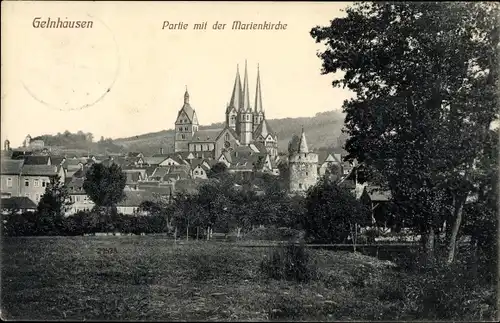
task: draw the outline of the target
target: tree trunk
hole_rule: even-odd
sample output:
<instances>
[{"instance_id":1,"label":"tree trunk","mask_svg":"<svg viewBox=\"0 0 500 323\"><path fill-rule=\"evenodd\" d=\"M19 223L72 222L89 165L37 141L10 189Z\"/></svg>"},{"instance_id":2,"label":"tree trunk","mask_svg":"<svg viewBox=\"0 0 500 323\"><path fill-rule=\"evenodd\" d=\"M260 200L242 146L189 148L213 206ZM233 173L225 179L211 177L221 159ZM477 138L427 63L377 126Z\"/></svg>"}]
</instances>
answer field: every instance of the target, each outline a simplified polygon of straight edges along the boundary
<instances>
[{"instance_id":1,"label":"tree trunk","mask_svg":"<svg viewBox=\"0 0 500 323\"><path fill-rule=\"evenodd\" d=\"M197 226L196 240L199 240L199 226Z\"/></svg>"},{"instance_id":2,"label":"tree trunk","mask_svg":"<svg viewBox=\"0 0 500 323\"><path fill-rule=\"evenodd\" d=\"M210 226L207 227L206 236L206 237L207 242L210 238Z\"/></svg>"},{"instance_id":3,"label":"tree trunk","mask_svg":"<svg viewBox=\"0 0 500 323\"><path fill-rule=\"evenodd\" d=\"M425 233L424 243L425 255L426 259L425 259L427 263L433 263L435 259L435 231L433 227L431 226Z\"/></svg>"},{"instance_id":4,"label":"tree trunk","mask_svg":"<svg viewBox=\"0 0 500 323\"><path fill-rule=\"evenodd\" d=\"M454 208L455 220L452 227L451 232L450 238L448 246L448 250L447 263L449 264L453 263L455 259L456 249L456 242L458 234L462 220L463 211L464 203L465 205L466 195L465 198L456 201Z\"/></svg>"},{"instance_id":5,"label":"tree trunk","mask_svg":"<svg viewBox=\"0 0 500 323\"><path fill-rule=\"evenodd\" d=\"M241 235L240 237L241 232L241 228L239 226L237 229L237 239L240 239Z\"/></svg>"},{"instance_id":6,"label":"tree trunk","mask_svg":"<svg viewBox=\"0 0 500 323\"><path fill-rule=\"evenodd\" d=\"M189 225L187 225L186 228L186 241L190 240L189 239Z\"/></svg>"},{"instance_id":7,"label":"tree trunk","mask_svg":"<svg viewBox=\"0 0 500 323\"><path fill-rule=\"evenodd\" d=\"M177 238L177 226L175 227L174 236L174 242L176 242Z\"/></svg>"}]
</instances>

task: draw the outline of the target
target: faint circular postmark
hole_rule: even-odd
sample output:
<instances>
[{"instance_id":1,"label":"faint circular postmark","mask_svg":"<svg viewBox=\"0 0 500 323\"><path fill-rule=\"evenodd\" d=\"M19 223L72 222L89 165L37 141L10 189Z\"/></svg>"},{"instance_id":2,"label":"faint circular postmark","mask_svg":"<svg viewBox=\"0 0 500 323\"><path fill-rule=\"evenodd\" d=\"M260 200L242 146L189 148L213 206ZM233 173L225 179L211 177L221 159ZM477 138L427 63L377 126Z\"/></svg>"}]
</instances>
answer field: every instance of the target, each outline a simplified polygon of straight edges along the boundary
<instances>
[{"instance_id":1,"label":"faint circular postmark","mask_svg":"<svg viewBox=\"0 0 500 323\"><path fill-rule=\"evenodd\" d=\"M23 87L33 99L50 108L65 111L80 110L90 107L103 100L106 95L111 91L118 77L120 65L120 58L118 44L114 34L104 22L95 16L87 15L86 19L93 22L92 28L80 29L33 29L25 39L28 50L22 53L21 62L22 66L21 81Z\"/></svg>"}]
</instances>

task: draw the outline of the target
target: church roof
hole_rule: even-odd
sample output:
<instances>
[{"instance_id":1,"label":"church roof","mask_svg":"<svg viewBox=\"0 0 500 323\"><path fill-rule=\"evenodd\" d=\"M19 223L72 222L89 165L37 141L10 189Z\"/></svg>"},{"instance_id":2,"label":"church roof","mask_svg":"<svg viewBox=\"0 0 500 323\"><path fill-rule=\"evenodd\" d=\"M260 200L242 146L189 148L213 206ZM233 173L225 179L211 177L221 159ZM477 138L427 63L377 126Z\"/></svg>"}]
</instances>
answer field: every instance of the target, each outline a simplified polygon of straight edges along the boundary
<instances>
[{"instance_id":1,"label":"church roof","mask_svg":"<svg viewBox=\"0 0 500 323\"><path fill-rule=\"evenodd\" d=\"M261 91L260 74L259 66L257 66L257 80L256 87L255 104L254 106L255 112L263 112L262 97Z\"/></svg>"},{"instance_id":2,"label":"church roof","mask_svg":"<svg viewBox=\"0 0 500 323\"><path fill-rule=\"evenodd\" d=\"M275 137L275 133L272 129L268 123L266 119L265 118L257 128L254 133L254 138L256 138L261 135L265 138L268 134L270 134Z\"/></svg>"},{"instance_id":3,"label":"church roof","mask_svg":"<svg viewBox=\"0 0 500 323\"><path fill-rule=\"evenodd\" d=\"M221 133L222 129L209 129L205 130L201 130L194 133L192 140L192 142L214 142L217 138L220 133Z\"/></svg>"},{"instance_id":4,"label":"church roof","mask_svg":"<svg viewBox=\"0 0 500 323\"><path fill-rule=\"evenodd\" d=\"M248 76L247 69L247 64L245 60L245 71L244 78L243 91L243 95L241 104L240 111L251 111L250 101L249 88Z\"/></svg>"},{"instance_id":5,"label":"church roof","mask_svg":"<svg viewBox=\"0 0 500 323\"><path fill-rule=\"evenodd\" d=\"M227 108L226 113L230 113L229 112L233 107L235 110L239 110L241 104L242 90L241 81L239 73L239 69L237 65L237 71L234 83L231 99Z\"/></svg>"},{"instance_id":6,"label":"church roof","mask_svg":"<svg viewBox=\"0 0 500 323\"><path fill-rule=\"evenodd\" d=\"M178 117L184 111L188 118L190 122L193 122L194 120L195 111L194 110L191 106L189 102L189 94L187 90L187 88L184 97L184 104L178 113Z\"/></svg>"}]
</instances>

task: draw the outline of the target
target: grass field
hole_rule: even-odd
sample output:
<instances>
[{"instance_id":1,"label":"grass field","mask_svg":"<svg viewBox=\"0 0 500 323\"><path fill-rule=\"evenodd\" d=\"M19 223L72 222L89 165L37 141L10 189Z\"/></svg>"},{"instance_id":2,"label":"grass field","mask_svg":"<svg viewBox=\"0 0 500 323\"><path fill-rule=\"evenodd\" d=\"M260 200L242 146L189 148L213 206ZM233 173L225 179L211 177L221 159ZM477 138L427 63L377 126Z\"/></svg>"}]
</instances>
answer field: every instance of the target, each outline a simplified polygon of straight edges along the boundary
<instances>
[{"instance_id":1,"label":"grass field","mask_svg":"<svg viewBox=\"0 0 500 323\"><path fill-rule=\"evenodd\" d=\"M391 268L389 263L358 254L317 250L312 251L320 269L321 279L306 284L268 279L259 270L259 262L270 253L266 248L246 248L231 244L201 241L174 245L173 241L160 237L123 236L119 237L74 237L4 238L2 245L2 315L4 319L142 320L226 320L236 321L249 320L324 320L381 319L406 318L398 316L402 306L398 287L405 275Z\"/></svg>"}]
</instances>

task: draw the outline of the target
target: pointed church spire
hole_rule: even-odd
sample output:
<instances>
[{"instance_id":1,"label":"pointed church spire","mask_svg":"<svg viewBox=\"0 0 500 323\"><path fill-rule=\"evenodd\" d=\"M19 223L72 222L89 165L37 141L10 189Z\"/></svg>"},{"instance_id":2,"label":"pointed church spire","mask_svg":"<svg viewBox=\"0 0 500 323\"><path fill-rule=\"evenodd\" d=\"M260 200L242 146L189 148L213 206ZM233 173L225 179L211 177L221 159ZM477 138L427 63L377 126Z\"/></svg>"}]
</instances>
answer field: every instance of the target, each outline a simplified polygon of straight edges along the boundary
<instances>
[{"instance_id":1,"label":"pointed church spire","mask_svg":"<svg viewBox=\"0 0 500 323\"><path fill-rule=\"evenodd\" d=\"M230 102L228 107L232 107L236 109L237 110L240 108L241 104L241 98L242 94L241 81L239 71L239 65L237 65L237 71L233 88L233 90Z\"/></svg>"},{"instance_id":2,"label":"pointed church spire","mask_svg":"<svg viewBox=\"0 0 500 323\"><path fill-rule=\"evenodd\" d=\"M189 95L187 87L187 86L186 84L186 88L184 96L184 102L185 104L189 104Z\"/></svg>"},{"instance_id":3,"label":"pointed church spire","mask_svg":"<svg viewBox=\"0 0 500 323\"><path fill-rule=\"evenodd\" d=\"M249 86L247 68L247 62L245 59L245 70L244 77L243 94L241 108L242 112L243 111L251 110L250 104L249 91Z\"/></svg>"},{"instance_id":4,"label":"pointed church spire","mask_svg":"<svg viewBox=\"0 0 500 323\"><path fill-rule=\"evenodd\" d=\"M299 144L298 153L309 153L307 143L303 126L302 127L302 132Z\"/></svg>"},{"instance_id":5,"label":"pointed church spire","mask_svg":"<svg viewBox=\"0 0 500 323\"><path fill-rule=\"evenodd\" d=\"M261 91L260 74L259 63L257 66L257 77L255 101L255 112L263 112L262 99Z\"/></svg>"}]
</instances>

